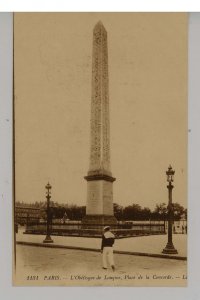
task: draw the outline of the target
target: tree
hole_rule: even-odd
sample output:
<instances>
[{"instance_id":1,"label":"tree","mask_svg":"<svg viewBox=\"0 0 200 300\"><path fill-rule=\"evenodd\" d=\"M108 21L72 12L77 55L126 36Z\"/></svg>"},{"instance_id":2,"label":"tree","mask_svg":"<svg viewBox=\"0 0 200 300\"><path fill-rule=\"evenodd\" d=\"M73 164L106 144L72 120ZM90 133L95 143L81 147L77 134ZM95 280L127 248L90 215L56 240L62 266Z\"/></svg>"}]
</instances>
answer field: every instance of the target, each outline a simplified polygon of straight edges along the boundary
<instances>
[{"instance_id":1,"label":"tree","mask_svg":"<svg viewBox=\"0 0 200 300\"><path fill-rule=\"evenodd\" d=\"M140 220L142 215L142 209L140 205L136 204L133 204L124 208L124 218L127 220Z\"/></svg>"},{"instance_id":2,"label":"tree","mask_svg":"<svg viewBox=\"0 0 200 300\"><path fill-rule=\"evenodd\" d=\"M171 204L173 205L174 220L180 220L182 215L186 212L185 211L184 207L180 205L180 204L176 202L176 203Z\"/></svg>"},{"instance_id":3,"label":"tree","mask_svg":"<svg viewBox=\"0 0 200 300\"><path fill-rule=\"evenodd\" d=\"M164 225L167 218L168 213L168 209L166 203L159 203L161 204L156 204L156 206L152 214L152 219L156 220L160 220L159 221L161 220L164 221Z\"/></svg>"},{"instance_id":4,"label":"tree","mask_svg":"<svg viewBox=\"0 0 200 300\"><path fill-rule=\"evenodd\" d=\"M155 219L155 217L159 219L160 220L166 220L168 210L166 204L167 203L159 203L161 204L156 204L156 206L153 213L154 217Z\"/></svg>"},{"instance_id":5,"label":"tree","mask_svg":"<svg viewBox=\"0 0 200 300\"><path fill-rule=\"evenodd\" d=\"M113 206L114 212L114 216L115 216L117 220L122 220L123 218L123 207L119 205L116 203L114 203Z\"/></svg>"},{"instance_id":6,"label":"tree","mask_svg":"<svg viewBox=\"0 0 200 300\"><path fill-rule=\"evenodd\" d=\"M149 220L151 216L151 210L149 208L145 207L143 208L141 214L142 212L142 220Z\"/></svg>"}]
</instances>

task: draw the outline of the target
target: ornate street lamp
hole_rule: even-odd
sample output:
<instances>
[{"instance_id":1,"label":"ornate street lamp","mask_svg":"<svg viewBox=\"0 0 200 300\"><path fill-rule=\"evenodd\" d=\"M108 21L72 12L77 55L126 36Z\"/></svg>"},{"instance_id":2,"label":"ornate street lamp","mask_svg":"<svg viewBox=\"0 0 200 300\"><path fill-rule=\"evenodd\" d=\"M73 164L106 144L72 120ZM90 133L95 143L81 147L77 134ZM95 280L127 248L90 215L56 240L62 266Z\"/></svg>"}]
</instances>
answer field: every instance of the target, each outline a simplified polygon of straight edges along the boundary
<instances>
[{"instance_id":1,"label":"ornate street lamp","mask_svg":"<svg viewBox=\"0 0 200 300\"><path fill-rule=\"evenodd\" d=\"M48 183L45 188L47 189L46 195L47 201L47 222L46 237L44 241L43 239L43 243L53 243L53 240L51 239L50 232L50 205L51 191L50 193L51 188L52 188L50 184Z\"/></svg>"},{"instance_id":2,"label":"ornate street lamp","mask_svg":"<svg viewBox=\"0 0 200 300\"><path fill-rule=\"evenodd\" d=\"M172 183L174 180L174 176L175 172L170 165L167 171L166 172L168 184L167 186L168 190L169 203L168 204L168 242L166 246L163 250L162 253L169 254L177 254L178 252L175 248L172 241L172 231L173 215L172 196L172 191L173 187L174 187Z\"/></svg>"}]
</instances>

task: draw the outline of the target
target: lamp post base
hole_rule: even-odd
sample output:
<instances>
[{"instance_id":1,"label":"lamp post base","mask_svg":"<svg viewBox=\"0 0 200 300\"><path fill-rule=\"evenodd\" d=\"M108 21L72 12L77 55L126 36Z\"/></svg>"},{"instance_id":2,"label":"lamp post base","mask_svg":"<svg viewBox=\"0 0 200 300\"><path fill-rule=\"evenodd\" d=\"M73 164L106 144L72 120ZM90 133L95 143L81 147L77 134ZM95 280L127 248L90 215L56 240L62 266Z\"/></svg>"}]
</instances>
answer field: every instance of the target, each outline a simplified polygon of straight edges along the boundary
<instances>
[{"instance_id":1,"label":"lamp post base","mask_svg":"<svg viewBox=\"0 0 200 300\"><path fill-rule=\"evenodd\" d=\"M51 235L47 235L45 239L44 241L43 239L43 243L53 243L53 241L50 236Z\"/></svg>"},{"instance_id":2,"label":"lamp post base","mask_svg":"<svg viewBox=\"0 0 200 300\"><path fill-rule=\"evenodd\" d=\"M167 243L166 247L163 249L162 253L167 254L178 254L178 252L175 248L173 244L174 243Z\"/></svg>"}]
</instances>

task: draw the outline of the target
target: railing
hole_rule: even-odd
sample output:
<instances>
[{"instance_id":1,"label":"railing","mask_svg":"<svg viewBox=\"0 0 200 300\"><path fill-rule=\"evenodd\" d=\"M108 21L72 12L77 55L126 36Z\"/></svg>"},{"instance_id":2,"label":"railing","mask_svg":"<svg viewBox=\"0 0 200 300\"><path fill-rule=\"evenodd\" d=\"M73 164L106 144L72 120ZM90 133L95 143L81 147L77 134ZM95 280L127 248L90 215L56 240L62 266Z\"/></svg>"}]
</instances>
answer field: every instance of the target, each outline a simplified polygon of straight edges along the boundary
<instances>
[{"instance_id":1,"label":"railing","mask_svg":"<svg viewBox=\"0 0 200 300\"><path fill-rule=\"evenodd\" d=\"M51 234L61 236L93 236L97 237L102 235L104 225L100 224L88 224L86 226L80 222L62 224L58 223L54 223L50 225ZM112 231L117 237L134 236L140 235L163 234L165 233L165 227L164 223L162 224L139 224L127 224L118 224L110 226ZM46 234L46 223L29 223L26 227L25 234Z\"/></svg>"}]
</instances>

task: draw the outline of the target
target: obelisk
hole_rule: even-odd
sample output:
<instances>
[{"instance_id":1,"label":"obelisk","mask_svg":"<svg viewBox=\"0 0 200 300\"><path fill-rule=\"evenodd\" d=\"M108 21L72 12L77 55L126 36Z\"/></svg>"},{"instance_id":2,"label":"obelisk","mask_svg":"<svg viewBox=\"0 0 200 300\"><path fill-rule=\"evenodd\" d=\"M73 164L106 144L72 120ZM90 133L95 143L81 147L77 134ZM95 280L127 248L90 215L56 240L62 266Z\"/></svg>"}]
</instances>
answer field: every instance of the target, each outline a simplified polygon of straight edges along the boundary
<instances>
[{"instance_id":1,"label":"obelisk","mask_svg":"<svg viewBox=\"0 0 200 300\"><path fill-rule=\"evenodd\" d=\"M93 33L93 43L92 66L92 86L91 109L91 119L90 123L91 128L90 137L90 160L88 174L84 177L87 181L87 193L86 216L83 220L83 223L104 224L116 224L116 219L113 212L113 183L115 179L112 175L110 167L110 132L109 109L109 91L108 68L108 56L107 33L101 21L99 21L94 28Z\"/></svg>"}]
</instances>

